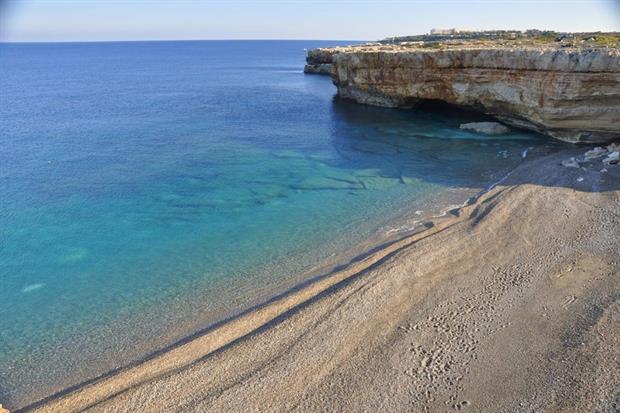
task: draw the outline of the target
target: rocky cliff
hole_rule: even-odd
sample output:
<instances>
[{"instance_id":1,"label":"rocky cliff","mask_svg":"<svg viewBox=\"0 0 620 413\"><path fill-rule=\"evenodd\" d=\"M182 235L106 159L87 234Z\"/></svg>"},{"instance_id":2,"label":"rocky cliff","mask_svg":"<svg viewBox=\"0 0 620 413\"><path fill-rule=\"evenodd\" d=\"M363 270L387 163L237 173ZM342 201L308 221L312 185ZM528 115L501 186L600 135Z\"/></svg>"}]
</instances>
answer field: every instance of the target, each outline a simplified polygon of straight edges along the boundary
<instances>
[{"instance_id":1,"label":"rocky cliff","mask_svg":"<svg viewBox=\"0 0 620 413\"><path fill-rule=\"evenodd\" d=\"M506 124L537 131L565 141L574 142L604 142L620 139L620 49L613 47L594 48L475 44L426 44L418 42L392 45L378 44L315 50L309 52L307 71L331 74L340 96L362 103L390 107L413 107L420 102L434 100L475 109L494 116Z\"/></svg>"},{"instance_id":2,"label":"rocky cliff","mask_svg":"<svg viewBox=\"0 0 620 413\"><path fill-rule=\"evenodd\" d=\"M315 74L333 74L334 67L333 62L333 57L341 50L345 50L348 48L319 48L319 49L308 50L306 61L307 63L304 68L304 73Z\"/></svg>"}]
</instances>

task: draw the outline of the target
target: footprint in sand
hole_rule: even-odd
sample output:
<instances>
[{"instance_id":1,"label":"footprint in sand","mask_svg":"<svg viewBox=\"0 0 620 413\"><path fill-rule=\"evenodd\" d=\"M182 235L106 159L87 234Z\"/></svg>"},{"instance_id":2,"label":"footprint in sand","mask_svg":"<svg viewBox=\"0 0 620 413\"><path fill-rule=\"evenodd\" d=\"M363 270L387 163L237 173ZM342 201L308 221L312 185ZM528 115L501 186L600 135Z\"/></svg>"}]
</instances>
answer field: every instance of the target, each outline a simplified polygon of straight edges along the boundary
<instances>
[{"instance_id":1,"label":"footprint in sand","mask_svg":"<svg viewBox=\"0 0 620 413\"><path fill-rule=\"evenodd\" d=\"M561 305L565 308L566 308L572 304L576 299L577 298L573 295L571 295L566 297L564 303Z\"/></svg>"},{"instance_id":2,"label":"footprint in sand","mask_svg":"<svg viewBox=\"0 0 620 413\"><path fill-rule=\"evenodd\" d=\"M557 273L556 278L560 278L571 272L573 269L573 265L569 266L558 274Z\"/></svg>"}]
</instances>

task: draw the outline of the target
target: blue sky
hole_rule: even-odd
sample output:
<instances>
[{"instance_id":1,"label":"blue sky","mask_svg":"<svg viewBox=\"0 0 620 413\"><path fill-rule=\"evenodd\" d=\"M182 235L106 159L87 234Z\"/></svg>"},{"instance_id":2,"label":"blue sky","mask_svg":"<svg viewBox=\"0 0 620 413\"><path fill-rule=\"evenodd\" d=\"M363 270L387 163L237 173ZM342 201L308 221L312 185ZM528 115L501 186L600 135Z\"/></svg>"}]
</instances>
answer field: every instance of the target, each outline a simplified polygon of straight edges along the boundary
<instances>
[{"instance_id":1,"label":"blue sky","mask_svg":"<svg viewBox=\"0 0 620 413\"><path fill-rule=\"evenodd\" d=\"M432 27L454 27L478 29L519 29L536 28L563 31L620 31L620 0L384 0L380 1L358 0L270 0L262 1L240 0L0 0L0 41L77 41L167 39L355 39L371 40L396 35L427 33Z\"/></svg>"}]
</instances>

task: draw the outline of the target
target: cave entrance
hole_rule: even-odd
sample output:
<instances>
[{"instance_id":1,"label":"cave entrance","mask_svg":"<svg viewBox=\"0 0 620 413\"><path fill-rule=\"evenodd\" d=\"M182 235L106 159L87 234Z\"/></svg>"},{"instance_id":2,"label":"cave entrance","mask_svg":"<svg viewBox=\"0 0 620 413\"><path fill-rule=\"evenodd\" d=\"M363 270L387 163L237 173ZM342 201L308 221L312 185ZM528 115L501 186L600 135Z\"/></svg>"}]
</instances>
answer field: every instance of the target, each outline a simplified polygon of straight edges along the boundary
<instances>
[{"instance_id":1,"label":"cave entrance","mask_svg":"<svg viewBox=\"0 0 620 413\"><path fill-rule=\"evenodd\" d=\"M435 113L460 120L464 123L469 122L497 122L498 120L494 116L486 114L482 111L474 108L460 106L440 100L419 100L412 103L410 110Z\"/></svg>"}]
</instances>

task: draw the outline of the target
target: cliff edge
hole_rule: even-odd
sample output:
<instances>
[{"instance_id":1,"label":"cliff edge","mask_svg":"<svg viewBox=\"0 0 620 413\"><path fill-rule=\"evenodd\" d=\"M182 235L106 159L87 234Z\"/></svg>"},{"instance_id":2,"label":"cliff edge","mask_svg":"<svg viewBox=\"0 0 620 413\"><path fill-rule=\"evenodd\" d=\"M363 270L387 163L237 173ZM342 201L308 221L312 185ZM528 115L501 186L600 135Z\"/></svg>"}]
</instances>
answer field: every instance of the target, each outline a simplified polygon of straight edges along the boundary
<instances>
[{"instance_id":1,"label":"cliff edge","mask_svg":"<svg viewBox=\"0 0 620 413\"><path fill-rule=\"evenodd\" d=\"M306 72L330 74L341 97L352 99L360 103L389 107L413 107L424 101L440 101L480 111L494 116L508 125L533 130L568 142L581 143L607 142L620 139L620 49L614 45L587 45L559 42L548 44L500 41L457 40L452 39L430 42L418 41L389 44L381 43L311 50L308 54Z\"/></svg>"}]
</instances>

